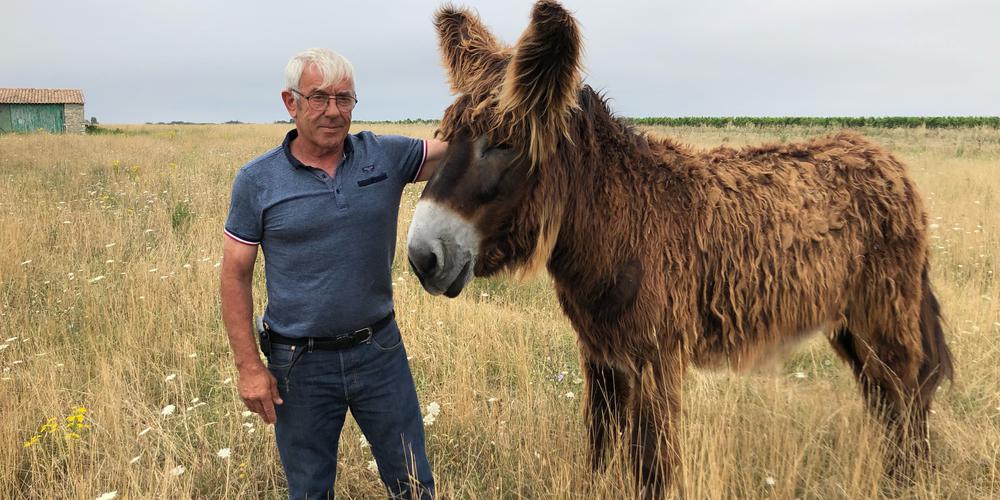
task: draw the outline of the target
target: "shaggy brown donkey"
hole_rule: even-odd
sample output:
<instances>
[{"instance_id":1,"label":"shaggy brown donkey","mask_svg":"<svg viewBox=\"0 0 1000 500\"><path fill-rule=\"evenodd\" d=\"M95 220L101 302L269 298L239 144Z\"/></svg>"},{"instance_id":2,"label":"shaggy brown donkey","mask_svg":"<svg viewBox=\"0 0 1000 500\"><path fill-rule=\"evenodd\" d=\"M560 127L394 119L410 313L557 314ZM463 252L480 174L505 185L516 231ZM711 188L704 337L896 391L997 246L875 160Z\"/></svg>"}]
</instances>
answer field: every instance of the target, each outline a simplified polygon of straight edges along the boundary
<instances>
[{"instance_id":1,"label":"shaggy brown donkey","mask_svg":"<svg viewBox=\"0 0 1000 500\"><path fill-rule=\"evenodd\" d=\"M904 464L926 453L926 416L938 383L952 375L952 361L940 327L938 305L929 285L926 216L920 196L899 160L863 138L848 132L799 144L699 151L673 141L639 134L611 114L602 98L579 80L581 39L576 22L556 1L537 2L529 27L513 47L500 44L470 11L443 8L435 22L456 101L447 109L439 133L450 142L447 162L430 180L415 211L408 239L409 261L428 292L456 297L472 276L489 276L502 271L524 272L545 265L553 278L560 302L578 334L587 391L586 406L594 467L599 465L615 426L627 428L636 476L648 496L660 496L680 462L676 424L681 404L681 380L688 365L748 367L760 356L813 331L826 330L836 352L850 364L872 409L883 418Z\"/></svg>"}]
</instances>

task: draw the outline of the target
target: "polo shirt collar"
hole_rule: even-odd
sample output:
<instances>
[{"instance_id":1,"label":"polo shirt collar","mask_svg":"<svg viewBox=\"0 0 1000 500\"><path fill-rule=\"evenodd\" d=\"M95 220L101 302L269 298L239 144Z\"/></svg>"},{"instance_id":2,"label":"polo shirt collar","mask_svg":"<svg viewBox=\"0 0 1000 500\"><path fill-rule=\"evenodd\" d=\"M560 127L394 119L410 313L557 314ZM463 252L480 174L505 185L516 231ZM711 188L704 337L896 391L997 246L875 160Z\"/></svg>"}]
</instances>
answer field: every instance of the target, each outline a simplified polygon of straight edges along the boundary
<instances>
[{"instance_id":1,"label":"polo shirt collar","mask_svg":"<svg viewBox=\"0 0 1000 500\"><path fill-rule=\"evenodd\" d=\"M286 135L282 144L282 149L287 159L292 166L304 168L312 168L309 166L304 164L293 155L290 148L291 143L298 135L297 129L291 129ZM353 145L350 134L345 138L344 145L343 154L345 158L353 153Z\"/></svg>"}]
</instances>

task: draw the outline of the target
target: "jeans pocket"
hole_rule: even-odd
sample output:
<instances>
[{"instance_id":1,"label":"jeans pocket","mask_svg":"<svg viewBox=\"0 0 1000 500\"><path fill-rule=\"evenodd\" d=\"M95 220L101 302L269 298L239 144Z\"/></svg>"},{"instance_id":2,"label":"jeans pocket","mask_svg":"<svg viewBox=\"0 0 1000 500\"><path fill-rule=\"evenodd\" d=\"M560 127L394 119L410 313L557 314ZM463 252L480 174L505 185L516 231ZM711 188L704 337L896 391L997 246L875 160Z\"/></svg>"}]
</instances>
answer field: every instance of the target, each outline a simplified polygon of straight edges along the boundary
<instances>
[{"instance_id":1,"label":"jeans pocket","mask_svg":"<svg viewBox=\"0 0 1000 500\"><path fill-rule=\"evenodd\" d=\"M393 325L384 329L373 336L371 342L379 351L392 351L398 349L402 346L402 338L399 329Z\"/></svg>"},{"instance_id":2,"label":"jeans pocket","mask_svg":"<svg viewBox=\"0 0 1000 500\"><path fill-rule=\"evenodd\" d=\"M294 356L296 352L292 349L294 346L282 344L276 344L272 343L271 346L270 355L267 357L268 361L268 367L274 369L279 369L286 368L291 365Z\"/></svg>"}]
</instances>

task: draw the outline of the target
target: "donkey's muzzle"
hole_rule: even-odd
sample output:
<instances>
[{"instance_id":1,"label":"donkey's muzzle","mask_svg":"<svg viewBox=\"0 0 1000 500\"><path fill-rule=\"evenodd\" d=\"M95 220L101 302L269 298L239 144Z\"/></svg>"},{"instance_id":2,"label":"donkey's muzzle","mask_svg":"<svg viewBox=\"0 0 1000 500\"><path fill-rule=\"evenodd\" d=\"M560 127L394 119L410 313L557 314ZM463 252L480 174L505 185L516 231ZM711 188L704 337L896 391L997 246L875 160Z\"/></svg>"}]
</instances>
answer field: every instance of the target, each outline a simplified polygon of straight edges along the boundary
<instances>
[{"instance_id":1,"label":"donkey's muzzle","mask_svg":"<svg viewBox=\"0 0 1000 500\"><path fill-rule=\"evenodd\" d=\"M430 293L436 295L443 294L451 298L456 297L471 278L472 261L471 256L463 255L459 252L448 252L447 247L438 240L411 240L408 244L408 259L411 269L418 278L424 289Z\"/></svg>"}]
</instances>

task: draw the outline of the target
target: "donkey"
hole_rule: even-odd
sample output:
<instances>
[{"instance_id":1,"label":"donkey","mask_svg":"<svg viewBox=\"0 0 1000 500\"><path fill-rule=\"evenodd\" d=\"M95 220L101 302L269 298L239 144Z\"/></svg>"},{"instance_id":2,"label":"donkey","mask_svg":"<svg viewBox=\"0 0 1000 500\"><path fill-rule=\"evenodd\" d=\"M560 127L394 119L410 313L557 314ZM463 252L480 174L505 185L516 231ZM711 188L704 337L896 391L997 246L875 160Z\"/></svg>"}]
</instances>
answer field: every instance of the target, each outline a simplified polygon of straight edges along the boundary
<instances>
[{"instance_id":1,"label":"donkey","mask_svg":"<svg viewBox=\"0 0 1000 500\"><path fill-rule=\"evenodd\" d=\"M927 218L921 197L901 162L878 146L849 131L799 144L702 150L639 133L612 114L602 96L580 81L581 36L576 21L558 2L541 0L534 6L529 26L514 46L502 45L472 12L445 6L435 15L441 50L456 99L445 111L438 134L450 143L445 163L428 182L415 209L407 241L410 265L428 292L455 298L472 277L508 272L528 274L545 266L553 279L560 304L579 336L592 466L602 467L611 436L624 430L641 494L659 497L670 485L680 463L677 422L681 407L682 379L688 366L747 368L762 356L813 331L826 330L832 347L852 368L868 406L885 422L887 437L903 463L914 463L927 453L927 414L939 382L953 376L951 355L942 335L939 306L929 284Z\"/></svg>"}]
</instances>

